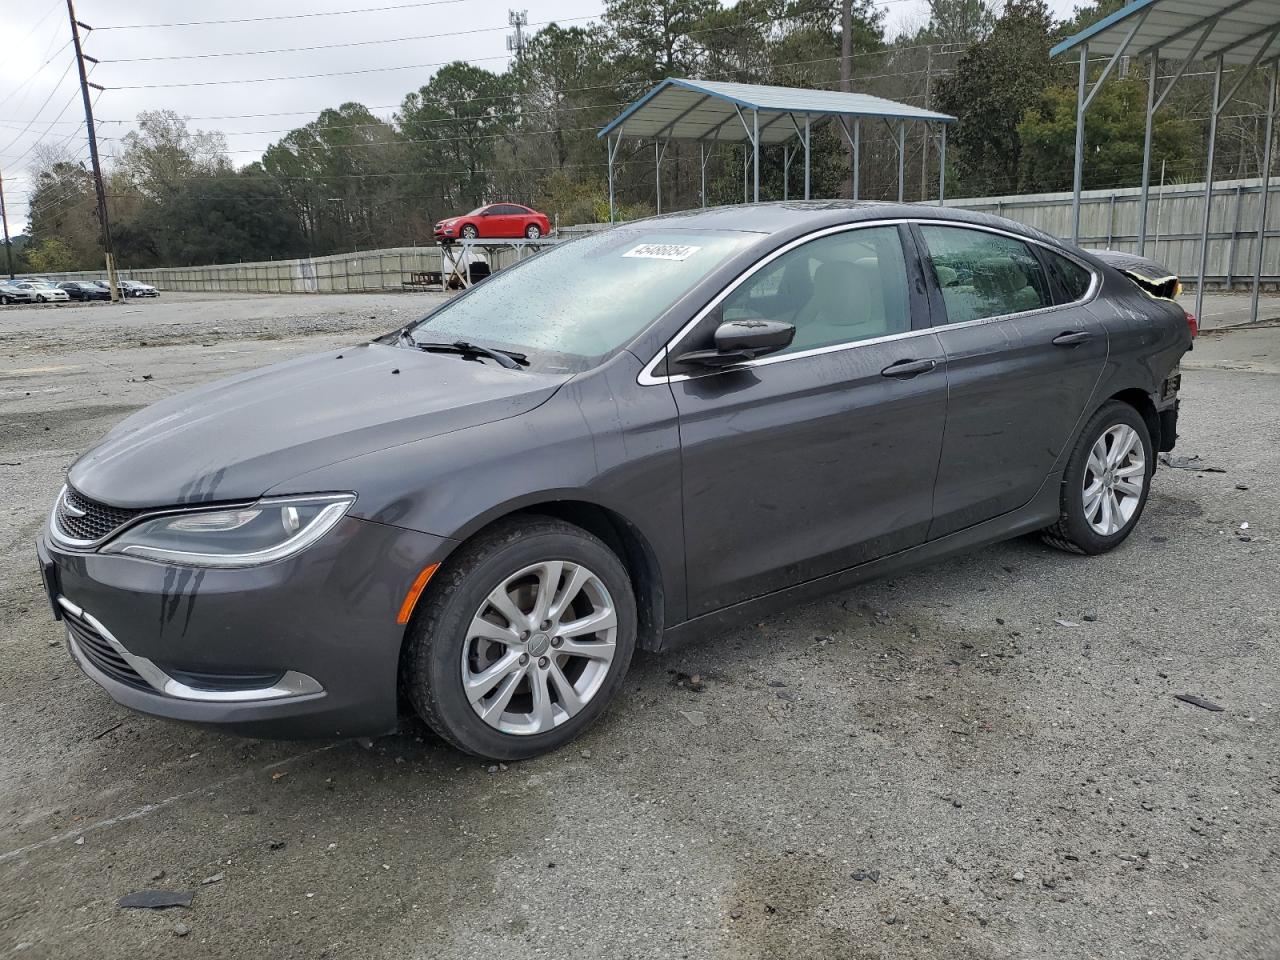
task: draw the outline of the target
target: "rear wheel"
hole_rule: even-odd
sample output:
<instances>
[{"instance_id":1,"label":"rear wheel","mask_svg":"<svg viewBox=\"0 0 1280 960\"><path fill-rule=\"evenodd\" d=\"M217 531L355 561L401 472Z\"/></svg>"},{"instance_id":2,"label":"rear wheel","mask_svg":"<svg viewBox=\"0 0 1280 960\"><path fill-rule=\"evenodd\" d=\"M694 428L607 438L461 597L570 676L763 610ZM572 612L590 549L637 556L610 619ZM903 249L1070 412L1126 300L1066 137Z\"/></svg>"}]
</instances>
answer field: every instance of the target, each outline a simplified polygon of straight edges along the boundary
<instances>
[{"instance_id":1,"label":"rear wheel","mask_svg":"<svg viewBox=\"0 0 1280 960\"><path fill-rule=\"evenodd\" d=\"M525 230L525 238L532 240L540 239L542 233L540 227L536 224L529 224Z\"/></svg>"},{"instance_id":2,"label":"rear wheel","mask_svg":"<svg viewBox=\"0 0 1280 960\"><path fill-rule=\"evenodd\" d=\"M604 543L586 531L551 517L527 517L501 524L465 546L442 567L423 596L408 635L402 674L407 694L424 721L447 742L468 753L499 760L523 759L556 749L575 738L598 717L616 693L629 665L636 638L635 598L624 566Z\"/></svg>"},{"instance_id":3,"label":"rear wheel","mask_svg":"<svg viewBox=\"0 0 1280 960\"><path fill-rule=\"evenodd\" d=\"M1113 549L1128 537L1138 522L1148 497L1154 466L1154 456L1148 428L1141 415L1130 405L1117 401L1109 401L1094 414L1080 434L1068 463L1062 486L1059 522L1042 532L1043 539L1051 545L1070 552L1094 555Z\"/></svg>"}]
</instances>

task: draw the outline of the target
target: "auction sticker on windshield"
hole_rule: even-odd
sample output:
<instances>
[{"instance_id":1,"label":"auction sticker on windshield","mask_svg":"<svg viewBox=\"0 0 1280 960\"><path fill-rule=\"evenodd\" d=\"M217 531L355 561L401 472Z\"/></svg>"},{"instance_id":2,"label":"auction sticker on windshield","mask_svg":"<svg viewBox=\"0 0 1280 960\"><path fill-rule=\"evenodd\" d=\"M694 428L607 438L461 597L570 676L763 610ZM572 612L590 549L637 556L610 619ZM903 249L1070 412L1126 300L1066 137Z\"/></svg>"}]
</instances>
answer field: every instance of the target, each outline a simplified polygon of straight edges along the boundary
<instances>
[{"instance_id":1,"label":"auction sticker on windshield","mask_svg":"<svg viewBox=\"0 0 1280 960\"><path fill-rule=\"evenodd\" d=\"M702 248L688 245L650 243L637 246L623 254L624 257L655 259L673 261L683 261Z\"/></svg>"}]
</instances>

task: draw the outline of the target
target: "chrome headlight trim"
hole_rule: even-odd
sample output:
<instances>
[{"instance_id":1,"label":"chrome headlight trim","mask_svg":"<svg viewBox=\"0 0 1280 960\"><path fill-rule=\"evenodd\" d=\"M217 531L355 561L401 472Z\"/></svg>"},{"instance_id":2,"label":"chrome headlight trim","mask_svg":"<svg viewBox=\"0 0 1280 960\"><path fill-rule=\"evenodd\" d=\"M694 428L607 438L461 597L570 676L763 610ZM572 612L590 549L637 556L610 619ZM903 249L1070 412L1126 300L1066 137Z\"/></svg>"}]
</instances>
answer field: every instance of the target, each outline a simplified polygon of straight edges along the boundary
<instances>
[{"instance_id":1,"label":"chrome headlight trim","mask_svg":"<svg viewBox=\"0 0 1280 960\"><path fill-rule=\"evenodd\" d=\"M103 554L115 554L177 565L206 568L233 569L259 566L294 556L314 544L333 528L355 502L355 493L340 493L263 498L248 504L205 506L177 509L159 510L142 515L112 536L98 551ZM292 505L322 506L317 515L296 532L270 547L247 552L220 554L147 544L129 540L130 536L139 536L139 528L149 523L197 515L238 512L253 508L260 509L284 508Z\"/></svg>"}]
</instances>

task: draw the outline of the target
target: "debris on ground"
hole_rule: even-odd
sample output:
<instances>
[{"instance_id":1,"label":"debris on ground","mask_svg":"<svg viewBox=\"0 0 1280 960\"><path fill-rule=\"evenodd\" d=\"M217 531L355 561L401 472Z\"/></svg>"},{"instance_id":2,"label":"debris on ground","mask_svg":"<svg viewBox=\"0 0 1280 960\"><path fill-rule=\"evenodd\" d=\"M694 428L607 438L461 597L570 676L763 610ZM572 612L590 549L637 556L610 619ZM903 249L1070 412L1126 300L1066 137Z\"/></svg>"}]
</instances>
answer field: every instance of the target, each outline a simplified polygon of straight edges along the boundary
<instances>
[{"instance_id":1,"label":"debris on ground","mask_svg":"<svg viewBox=\"0 0 1280 960\"><path fill-rule=\"evenodd\" d=\"M678 711L686 720L691 725L697 727L702 727L707 725L707 720L705 714L700 711L683 711Z\"/></svg>"},{"instance_id":2,"label":"debris on ground","mask_svg":"<svg viewBox=\"0 0 1280 960\"><path fill-rule=\"evenodd\" d=\"M1212 712L1223 712L1226 708L1214 702L1194 695L1186 694L1176 694L1173 698Z\"/></svg>"},{"instance_id":3,"label":"debris on ground","mask_svg":"<svg viewBox=\"0 0 1280 960\"><path fill-rule=\"evenodd\" d=\"M1058 618L1054 622L1055 624L1062 627L1069 628L1080 627L1079 623L1070 620Z\"/></svg>"},{"instance_id":4,"label":"debris on ground","mask_svg":"<svg viewBox=\"0 0 1280 960\"><path fill-rule=\"evenodd\" d=\"M224 874L218 873L204 878L201 882L202 885L210 885L222 882L224 878Z\"/></svg>"},{"instance_id":5,"label":"debris on ground","mask_svg":"<svg viewBox=\"0 0 1280 960\"><path fill-rule=\"evenodd\" d=\"M673 670L668 671L672 676L672 684L677 687L681 687L695 693L700 693L706 691L706 685L702 674L688 674L681 671Z\"/></svg>"},{"instance_id":6,"label":"debris on ground","mask_svg":"<svg viewBox=\"0 0 1280 960\"><path fill-rule=\"evenodd\" d=\"M123 908L161 909L173 907L190 907L194 895L193 891L163 890L139 890L126 895L118 901L118 907Z\"/></svg>"},{"instance_id":7,"label":"debris on ground","mask_svg":"<svg viewBox=\"0 0 1280 960\"><path fill-rule=\"evenodd\" d=\"M1185 456L1172 456L1168 454L1160 454L1159 459L1160 464L1176 469L1181 469L1204 473L1227 473L1225 469L1211 465L1201 459L1199 455Z\"/></svg>"},{"instance_id":8,"label":"debris on ground","mask_svg":"<svg viewBox=\"0 0 1280 960\"><path fill-rule=\"evenodd\" d=\"M174 935L178 937L185 937L189 935L192 928L187 924L179 922L174 925L173 930Z\"/></svg>"}]
</instances>

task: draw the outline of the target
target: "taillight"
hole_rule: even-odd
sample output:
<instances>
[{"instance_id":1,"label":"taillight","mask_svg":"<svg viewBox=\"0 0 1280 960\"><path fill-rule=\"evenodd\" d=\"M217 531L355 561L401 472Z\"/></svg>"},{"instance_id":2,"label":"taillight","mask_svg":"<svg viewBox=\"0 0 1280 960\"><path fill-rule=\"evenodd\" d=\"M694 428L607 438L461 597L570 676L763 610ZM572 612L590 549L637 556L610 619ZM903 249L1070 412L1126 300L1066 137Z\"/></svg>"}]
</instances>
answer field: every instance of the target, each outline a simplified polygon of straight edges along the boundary
<instances>
[{"instance_id":1,"label":"taillight","mask_svg":"<svg viewBox=\"0 0 1280 960\"><path fill-rule=\"evenodd\" d=\"M1189 312L1184 311L1191 335L1194 340L1198 335L1198 322L1196 316Z\"/></svg>"}]
</instances>

